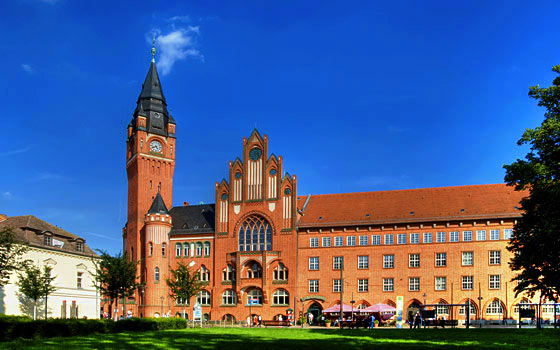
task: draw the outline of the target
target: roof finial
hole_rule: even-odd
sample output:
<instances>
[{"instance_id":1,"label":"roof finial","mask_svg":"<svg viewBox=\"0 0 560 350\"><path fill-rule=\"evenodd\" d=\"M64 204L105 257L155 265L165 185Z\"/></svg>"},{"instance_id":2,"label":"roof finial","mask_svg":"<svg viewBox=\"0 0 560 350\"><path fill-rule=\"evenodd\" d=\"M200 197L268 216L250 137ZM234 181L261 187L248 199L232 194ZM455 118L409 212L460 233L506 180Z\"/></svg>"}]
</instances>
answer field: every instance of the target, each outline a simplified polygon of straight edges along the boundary
<instances>
[{"instance_id":1,"label":"roof finial","mask_svg":"<svg viewBox=\"0 0 560 350\"><path fill-rule=\"evenodd\" d=\"M154 33L153 38L153 45L151 50L152 58L152 62L155 62L155 51L156 53L155 45L156 37Z\"/></svg>"}]
</instances>

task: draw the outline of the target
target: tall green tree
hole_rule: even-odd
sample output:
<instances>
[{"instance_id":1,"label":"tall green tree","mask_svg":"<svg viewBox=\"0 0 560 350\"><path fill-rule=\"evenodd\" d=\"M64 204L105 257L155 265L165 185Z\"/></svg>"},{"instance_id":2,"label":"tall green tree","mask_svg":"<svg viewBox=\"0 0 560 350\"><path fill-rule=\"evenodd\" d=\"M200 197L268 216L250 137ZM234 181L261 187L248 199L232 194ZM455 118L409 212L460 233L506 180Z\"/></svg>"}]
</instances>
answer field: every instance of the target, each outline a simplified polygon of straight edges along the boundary
<instances>
[{"instance_id":1,"label":"tall green tree","mask_svg":"<svg viewBox=\"0 0 560 350\"><path fill-rule=\"evenodd\" d=\"M543 88L538 86L530 87L529 96L538 101L538 106L545 108L545 118L541 125L533 129L526 129L517 145L530 145L530 150L524 158L504 167L506 171L505 181L517 190L528 190L528 196L521 200L522 217L515 226L513 236L507 248L514 253L510 264L511 268L519 273L515 279L519 282L515 288L516 295L525 291L532 297L538 291L540 297L555 301L560 290L560 76L556 76L551 87ZM555 73L560 74L560 65L552 67Z\"/></svg>"},{"instance_id":2,"label":"tall green tree","mask_svg":"<svg viewBox=\"0 0 560 350\"><path fill-rule=\"evenodd\" d=\"M200 281L200 276L196 273L192 273L187 265L185 265L181 262L179 262L176 269L171 269L171 277L166 279L166 282L170 290L169 295L179 303L183 305L183 319L185 316L185 306L193 296L197 295L202 290L204 283Z\"/></svg>"},{"instance_id":3,"label":"tall green tree","mask_svg":"<svg viewBox=\"0 0 560 350\"><path fill-rule=\"evenodd\" d=\"M112 256L104 251L99 251L101 254L100 259L93 259L95 270L92 274L94 276L96 287L100 292L100 294L110 300L111 310L113 310L113 303L116 302L118 307L118 300L122 299L125 304L126 299L134 294L135 290L143 284L138 282L137 271L137 263L131 260L126 253L123 255L119 254ZM125 308L123 308L123 317L125 313ZM117 316L118 311L114 316Z\"/></svg>"},{"instance_id":4,"label":"tall green tree","mask_svg":"<svg viewBox=\"0 0 560 350\"><path fill-rule=\"evenodd\" d=\"M43 271L38 267L33 264L25 264L22 271L19 272L19 279L17 283L20 293L24 295L27 298L33 301L34 304L33 313L34 320L37 316L37 303L40 298L45 298L45 320L48 316L47 300L49 295L53 293L56 289L53 283L57 276L52 276L52 268L45 265Z\"/></svg>"},{"instance_id":5,"label":"tall green tree","mask_svg":"<svg viewBox=\"0 0 560 350\"><path fill-rule=\"evenodd\" d=\"M27 251L27 246L21 242L17 242L12 229L8 227L0 230L0 287L8 283L11 274L15 271L21 270L26 262L23 258L24 253Z\"/></svg>"}]
</instances>

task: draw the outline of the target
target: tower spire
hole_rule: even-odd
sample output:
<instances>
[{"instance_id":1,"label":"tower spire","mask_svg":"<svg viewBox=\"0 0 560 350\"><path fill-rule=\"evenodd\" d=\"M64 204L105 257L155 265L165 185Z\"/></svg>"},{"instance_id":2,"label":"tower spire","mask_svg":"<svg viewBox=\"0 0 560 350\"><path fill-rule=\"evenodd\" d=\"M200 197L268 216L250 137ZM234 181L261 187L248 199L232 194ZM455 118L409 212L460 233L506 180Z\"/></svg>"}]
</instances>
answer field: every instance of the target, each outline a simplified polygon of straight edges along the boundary
<instances>
[{"instance_id":1,"label":"tower spire","mask_svg":"<svg viewBox=\"0 0 560 350\"><path fill-rule=\"evenodd\" d=\"M154 33L153 37L152 48L151 50L152 58L151 62L155 62L155 55L156 51L155 46L156 37Z\"/></svg>"}]
</instances>

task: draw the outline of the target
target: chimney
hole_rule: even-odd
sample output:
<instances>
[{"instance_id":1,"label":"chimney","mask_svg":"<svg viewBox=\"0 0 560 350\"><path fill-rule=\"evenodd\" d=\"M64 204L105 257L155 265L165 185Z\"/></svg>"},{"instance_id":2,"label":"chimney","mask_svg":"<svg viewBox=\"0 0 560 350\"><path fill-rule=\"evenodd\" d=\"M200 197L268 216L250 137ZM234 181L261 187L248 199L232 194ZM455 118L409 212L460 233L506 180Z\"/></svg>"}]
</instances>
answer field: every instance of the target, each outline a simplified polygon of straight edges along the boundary
<instances>
[{"instance_id":1,"label":"chimney","mask_svg":"<svg viewBox=\"0 0 560 350\"><path fill-rule=\"evenodd\" d=\"M185 201L183 202L183 206L189 206L189 203Z\"/></svg>"},{"instance_id":2,"label":"chimney","mask_svg":"<svg viewBox=\"0 0 560 350\"><path fill-rule=\"evenodd\" d=\"M7 219L7 215L5 214L0 214L0 222L6 221Z\"/></svg>"}]
</instances>

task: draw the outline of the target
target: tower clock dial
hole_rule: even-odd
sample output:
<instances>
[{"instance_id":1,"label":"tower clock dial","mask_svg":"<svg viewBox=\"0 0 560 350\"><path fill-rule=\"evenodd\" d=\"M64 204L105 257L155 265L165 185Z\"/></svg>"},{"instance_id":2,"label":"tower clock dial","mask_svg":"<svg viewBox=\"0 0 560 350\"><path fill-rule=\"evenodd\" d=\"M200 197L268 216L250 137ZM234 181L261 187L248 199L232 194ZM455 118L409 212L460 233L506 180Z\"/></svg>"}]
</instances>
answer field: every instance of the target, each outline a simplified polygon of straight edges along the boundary
<instances>
[{"instance_id":1,"label":"tower clock dial","mask_svg":"<svg viewBox=\"0 0 560 350\"><path fill-rule=\"evenodd\" d=\"M150 150L154 152L160 153L162 150L162 146L160 142L155 140L150 142Z\"/></svg>"}]
</instances>

